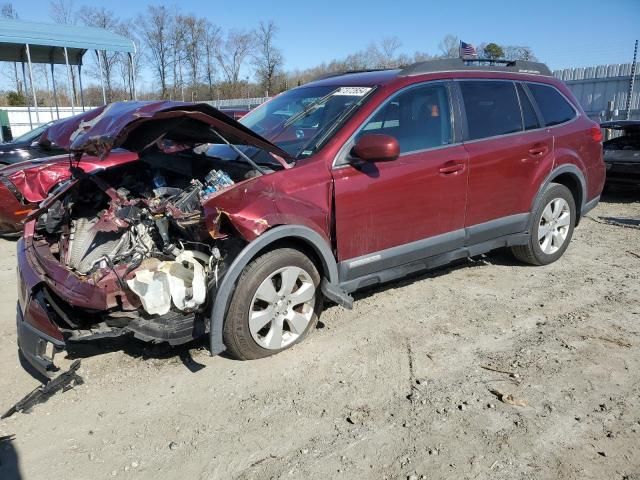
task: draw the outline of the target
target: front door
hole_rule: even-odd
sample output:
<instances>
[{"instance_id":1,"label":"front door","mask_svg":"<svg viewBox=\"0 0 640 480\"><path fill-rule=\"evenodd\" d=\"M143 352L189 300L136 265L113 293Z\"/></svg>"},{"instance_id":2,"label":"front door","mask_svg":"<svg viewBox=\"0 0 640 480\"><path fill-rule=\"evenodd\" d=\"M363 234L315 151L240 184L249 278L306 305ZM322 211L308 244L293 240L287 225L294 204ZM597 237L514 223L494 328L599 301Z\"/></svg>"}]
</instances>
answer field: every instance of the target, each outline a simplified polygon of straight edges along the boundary
<instances>
[{"instance_id":1,"label":"front door","mask_svg":"<svg viewBox=\"0 0 640 480\"><path fill-rule=\"evenodd\" d=\"M344 262L340 267L348 266L345 280L405 263L461 246L463 241L468 167L468 156L463 146L454 144L454 137L449 86L443 82L431 82L407 88L391 97L363 125L354 138L371 133L392 135L399 141L401 154L395 161L370 163L363 165L349 162L349 154L339 160L334 167L336 239L339 262Z\"/></svg>"}]
</instances>

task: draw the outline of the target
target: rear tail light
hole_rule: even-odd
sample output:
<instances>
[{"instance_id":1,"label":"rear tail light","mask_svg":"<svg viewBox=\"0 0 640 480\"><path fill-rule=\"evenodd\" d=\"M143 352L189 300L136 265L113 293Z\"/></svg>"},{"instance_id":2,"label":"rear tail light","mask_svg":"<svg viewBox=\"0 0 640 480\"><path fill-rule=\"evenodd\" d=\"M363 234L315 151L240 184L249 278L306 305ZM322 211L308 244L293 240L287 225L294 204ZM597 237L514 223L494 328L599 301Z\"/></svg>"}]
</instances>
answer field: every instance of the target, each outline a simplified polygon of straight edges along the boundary
<instances>
[{"instance_id":1,"label":"rear tail light","mask_svg":"<svg viewBox=\"0 0 640 480\"><path fill-rule=\"evenodd\" d=\"M603 138L602 132L600 127L598 126L595 126L591 127L590 132L592 139L596 142L602 142Z\"/></svg>"}]
</instances>

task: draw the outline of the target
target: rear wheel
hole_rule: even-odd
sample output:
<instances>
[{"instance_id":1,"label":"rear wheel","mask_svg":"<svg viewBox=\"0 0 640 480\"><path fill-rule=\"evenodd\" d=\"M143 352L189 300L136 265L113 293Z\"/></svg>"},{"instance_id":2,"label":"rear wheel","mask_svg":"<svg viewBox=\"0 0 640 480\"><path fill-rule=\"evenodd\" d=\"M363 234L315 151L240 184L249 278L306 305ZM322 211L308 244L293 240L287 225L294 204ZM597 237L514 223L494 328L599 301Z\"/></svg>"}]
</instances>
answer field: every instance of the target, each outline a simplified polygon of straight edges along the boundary
<instances>
[{"instance_id":1,"label":"rear wheel","mask_svg":"<svg viewBox=\"0 0 640 480\"><path fill-rule=\"evenodd\" d=\"M262 358L282 351L302 341L315 326L321 311L323 299L320 290L320 276L313 262L300 251L292 248L281 248L267 253L257 258L247 265L239 279L230 304L223 331L224 342L233 357L244 360Z\"/></svg>"},{"instance_id":2,"label":"rear wheel","mask_svg":"<svg viewBox=\"0 0 640 480\"><path fill-rule=\"evenodd\" d=\"M533 215L530 237L527 244L512 247L512 251L515 257L523 262L535 265L547 265L561 257L566 250L572 237L576 219L576 208L573 196L568 188L563 185L551 183L547 188L537 209Z\"/></svg>"}]
</instances>

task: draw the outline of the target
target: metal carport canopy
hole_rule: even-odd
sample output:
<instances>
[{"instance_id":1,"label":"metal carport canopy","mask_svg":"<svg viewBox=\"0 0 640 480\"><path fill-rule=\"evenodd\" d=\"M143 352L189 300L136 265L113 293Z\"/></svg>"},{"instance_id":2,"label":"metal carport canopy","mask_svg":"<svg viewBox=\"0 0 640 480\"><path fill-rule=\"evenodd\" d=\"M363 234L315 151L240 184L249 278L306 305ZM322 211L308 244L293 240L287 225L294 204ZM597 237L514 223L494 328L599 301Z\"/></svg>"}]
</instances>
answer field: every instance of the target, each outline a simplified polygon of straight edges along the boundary
<instances>
[{"instance_id":1,"label":"metal carport canopy","mask_svg":"<svg viewBox=\"0 0 640 480\"><path fill-rule=\"evenodd\" d=\"M99 28L84 26L27 22L11 19L0 19L0 61L21 62L24 82L26 89L26 74L24 66L26 60L28 67L32 94L37 123L40 124L39 112L33 76L32 63L50 64L53 90L56 109L59 117L54 70L54 64L65 64L67 69L69 96L71 103L72 113L75 114L74 86L72 80L71 65L77 65L81 103L84 112L84 104L81 69L84 54L89 50L95 50L99 65L104 103L106 103L106 97L101 58L98 51L122 52L129 55L129 74L131 82L131 97L136 99L135 88L135 79L132 73L132 54L136 51L134 42L121 35ZM29 120L32 127L31 112L29 107Z\"/></svg>"},{"instance_id":2,"label":"metal carport canopy","mask_svg":"<svg viewBox=\"0 0 640 480\"><path fill-rule=\"evenodd\" d=\"M125 37L103 29L76 25L48 24L21 21L10 19L0 19L0 61L22 62L27 60L25 54L26 44L30 47L31 63L48 63L65 64L64 48L67 48L69 64L76 65L82 65L82 55L88 50L108 51L130 53L135 53L135 46L133 42Z\"/></svg>"}]
</instances>

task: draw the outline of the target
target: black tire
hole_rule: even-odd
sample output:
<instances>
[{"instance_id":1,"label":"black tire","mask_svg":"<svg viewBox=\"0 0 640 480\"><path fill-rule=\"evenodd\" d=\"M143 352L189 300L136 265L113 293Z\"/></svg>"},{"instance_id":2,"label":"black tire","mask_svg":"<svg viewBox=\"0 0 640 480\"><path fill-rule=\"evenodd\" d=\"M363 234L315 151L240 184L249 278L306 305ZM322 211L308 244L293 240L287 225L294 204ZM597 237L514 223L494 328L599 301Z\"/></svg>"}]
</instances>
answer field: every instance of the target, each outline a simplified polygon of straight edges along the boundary
<instances>
[{"instance_id":1,"label":"black tire","mask_svg":"<svg viewBox=\"0 0 640 480\"><path fill-rule=\"evenodd\" d=\"M515 257L522 262L538 266L547 265L556 261L564 254L571 240L576 221L576 210L575 201L571 192L568 188L561 184L551 183L546 189L532 217L530 231L530 235L527 244L510 247ZM567 235L564 242L558 250L549 254L544 252L538 240L538 234L543 212L547 205L552 201L559 198L564 199L569 206L570 218Z\"/></svg>"},{"instance_id":2,"label":"black tire","mask_svg":"<svg viewBox=\"0 0 640 480\"><path fill-rule=\"evenodd\" d=\"M268 252L256 258L246 266L239 278L230 303L223 329L223 340L229 354L234 358L241 360L249 360L263 358L283 351L301 342L316 326L323 304L322 294L320 290L321 277L314 263L302 252L293 248L280 248ZM290 266L302 268L310 277L315 287L315 302L312 318L302 334L294 341L283 348L273 349L264 348L254 340L249 327L249 313L254 295L262 282L278 270Z\"/></svg>"}]
</instances>

